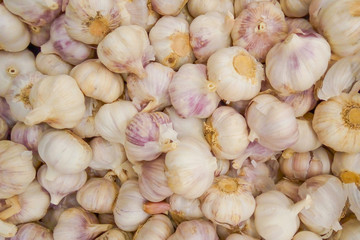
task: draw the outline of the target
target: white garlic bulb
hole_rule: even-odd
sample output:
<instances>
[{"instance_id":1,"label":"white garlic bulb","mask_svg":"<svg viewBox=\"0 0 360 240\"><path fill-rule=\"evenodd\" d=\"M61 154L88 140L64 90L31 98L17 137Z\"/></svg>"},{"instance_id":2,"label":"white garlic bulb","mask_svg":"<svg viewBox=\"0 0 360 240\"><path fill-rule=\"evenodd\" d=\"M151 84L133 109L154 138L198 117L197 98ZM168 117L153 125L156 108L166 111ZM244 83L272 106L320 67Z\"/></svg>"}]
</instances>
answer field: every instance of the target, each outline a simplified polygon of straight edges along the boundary
<instances>
[{"instance_id":1,"label":"white garlic bulb","mask_svg":"<svg viewBox=\"0 0 360 240\"><path fill-rule=\"evenodd\" d=\"M174 232L174 228L171 221L170 220L167 216L160 214L156 215L154 215L150 218L148 219L146 223L139 228L138 229L135 234L133 240L145 240L149 239L156 240L167 240Z\"/></svg>"},{"instance_id":2,"label":"white garlic bulb","mask_svg":"<svg viewBox=\"0 0 360 240\"><path fill-rule=\"evenodd\" d=\"M72 68L72 65L62 60L58 55L54 54L43 54L41 51L36 57L36 66L39 71L44 74L54 76L54 75L69 74Z\"/></svg>"},{"instance_id":3,"label":"white garlic bulb","mask_svg":"<svg viewBox=\"0 0 360 240\"><path fill-rule=\"evenodd\" d=\"M139 111L148 112L162 110L166 107L171 105L169 93L168 91L169 85L173 78L174 70L157 62L153 62L148 64L145 68L148 77L140 78L134 74L129 74L126 80L128 93L133 103Z\"/></svg>"},{"instance_id":4,"label":"white garlic bulb","mask_svg":"<svg viewBox=\"0 0 360 240\"><path fill-rule=\"evenodd\" d=\"M354 219L351 219L342 224L342 230L338 231L333 238L333 240L355 240L360 237L360 222Z\"/></svg>"},{"instance_id":5,"label":"white garlic bulb","mask_svg":"<svg viewBox=\"0 0 360 240\"><path fill-rule=\"evenodd\" d=\"M230 47L231 43L230 33L233 27L234 21L234 17L229 11L226 15L218 12L213 11L197 17L191 22L190 27L190 44L192 48L198 63L205 63L212 54L217 50L223 48Z\"/></svg>"},{"instance_id":6,"label":"white garlic bulb","mask_svg":"<svg viewBox=\"0 0 360 240\"><path fill-rule=\"evenodd\" d=\"M167 239L170 240L219 240L214 227L211 223L205 220L200 219L198 220L194 220L182 222L177 228L174 234L173 234Z\"/></svg>"},{"instance_id":7,"label":"white garlic bulb","mask_svg":"<svg viewBox=\"0 0 360 240\"><path fill-rule=\"evenodd\" d=\"M63 198L71 193L76 191L80 189L85 183L87 179L87 175L85 171L81 171L81 172L73 174L66 174L59 176L55 179L51 181L47 179L48 168L45 164L40 167L37 173L37 179L40 184L50 194L51 204L58 205Z\"/></svg>"},{"instance_id":8,"label":"white garlic bulb","mask_svg":"<svg viewBox=\"0 0 360 240\"><path fill-rule=\"evenodd\" d=\"M280 3L276 0L234 0L234 6L235 16L237 17L247 6L249 4L253 2L260 2L264 1L273 3L274 5L280 9L281 9Z\"/></svg>"},{"instance_id":9,"label":"white garlic bulb","mask_svg":"<svg viewBox=\"0 0 360 240\"><path fill-rule=\"evenodd\" d=\"M25 224L20 226L15 236L10 238L10 240L20 240L24 239L29 240L53 240L53 236L51 231L48 229L36 223L27 223Z\"/></svg>"},{"instance_id":10,"label":"white garlic bulb","mask_svg":"<svg viewBox=\"0 0 360 240\"><path fill-rule=\"evenodd\" d=\"M360 184L360 153L355 153L351 154L347 153L337 152L334 154L334 158L331 167L332 173L336 176L337 176L345 183L350 183L354 182L358 184Z\"/></svg>"},{"instance_id":11,"label":"white garlic bulb","mask_svg":"<svg viewBox=\"0 0 360 240\"><path fill-rule=\"evenodd\" d=\"M239 234L234 233L234 234L229 235L226 239L227 240L258 240L252 237L247 235Z\"/></svg>"},{"instance_id":12,"label":"white garlic bulb","mask_svg":"<svg viewBox=\"0 0 360 240\"><path fill-rule=\"evenodd\" d=\"M142 27L134 25L129 26L122 26L117 28L105 37L99 44L97 48L97 53L100 60L108 69L116 73L133 73L142 78L146 77L146 73L144 66L154 59L155 61L154 50L150 43L147 33Z\"/></svg>"},{"instance_id":13,"label":"white garlic bulb","mask_svg":"<svg viewBox=\"0 0 360 240\"><path fill-rule=\"evenodd\" d=\"M65 174L73 174L80 173L88 167L92 157L92 151L89 145L83 140L68 130L58 130L56 131L51 131L43 135L39 142L38 147L39 154L42 160L47 164L46 179L50 181L54 180L58 177Z\"/></svg>"},{"instance_id":14,"label":"white garlic bulb","mask_svg":"<svg viewBox=\"0 0 360 240\"><path fill-rule=\"evenodd\" d=\"M189 0L178 0L174 1L158 0L151 0L151 3L152 7L154 10L155 11L161 15L170 15L175 16L179 14L184 7L188 1Z\"/></svg>"},{"instance_id":15,"label":"white garlic bulb","mask_svg":"<svg viewBox=\"0 0 360 240\"><path fill-rule=\"evenodd\" d=\"M22 51L27 48L30 42L30 33L25 24L22 22L5 7L4 4L0 4L0 25L2 32L0 39L0 50L4 50L10 52L18 52Z\"/></svg>"},{"instance_id":16,"label":"white garlic bulb","mask_svg":"<svg viewBox=\"0 0 360 240\"><path fill-rule=\"evenodd\" d=\"M201 218L204 216L201 210L200 205L200 200L198 199L188 199L176 194L172 194L169 199L170 207L169 213L170 213L172 219L178 224L184 221L192 220Z\"/></svg>"},{"instance_id":17,"label":"white garlic bulb","mask_svg":"<svg viewBox=\"0 0 360 240\"><path fill-rule=\"evenodd\" d=\"M132 240L132 234L130 233L125 232L120 230L116 228L112 228L100 236L95 239L96 240Z\"/></svg>"},{"instance_id":18,"label":"white garlic bulb","mask_svg":"<svg viewBox=\"0 0 360 240\"><path fill-rule=\"evenodd\" d=\"M205 1L199 0L189 0L188 4L187 5L189 11L191 15L195 18L200 15L205 14L208 12L213 11L217 11L222 13L226 13L229 12L234 15L234 11L233 0L212 0L204 2Z\"/></svg>"},{"instance_id":19,"label":"white garlic bulb","mask_svg":"<svg viewBox=\"0 0 360 240\"><path fill-rule=\"evenodd\" d=\"M51 25L50 23L41 27L31 26L29 26L29 28L31 35L31 40L30 40L32 45L39 47L47 42L50 38L50 29Z\"/></svg>"},{"instance_id":20,"label":"white garlic bulb","mask_svg":"<svg viewBox=\"0 0 360 240\"><path fill-rule=\"evenodd\" d=\"M59 75L55 76L48 76L35 83L31 89L29 97L30 103L33 108L26 116L24 123L28 125L32 125L44 122L48 123L52 127L60 129L65 128L70 128L74 127L79 123L85 112L85 99L75 80L71 77L67 75Z\"/></svg>"},{"instance_id":21,"label":"white garlic bulb","mask_svg":"<svg viewBox=\"0 0 360 240\"><path fill-rule=\"evenodd\" d=\"M321 240L322 238L318 235L310 231L301 231L294 235L295 236L291 239L294 240Z\"/></svg>"},{"instance_id":22,"label":"white garlic bulb","mask_svg":"<svg viewBox=\"0 0 360 240\"><path fill-rule=\"evenodd\" d=\"M217 168L216 158L213 157L206 143L195 138L191 137L185 137L179 140L180 142L175 149L167 153L165 159L166 170L165 173L168 179L168 185L173 192L186 198L192 199L200 197L212 184L214 177L214 173Z\"/></svg>"},{"instance_id":23,"label":"white garlic bulb","mask_svg":"<svg viewBox=\"0 0 360 240\"><path fill-rule=\"evenodd\" d=\"M241 11L235 21L231 34L234 46L239 46L244 48L260 62L264 62L269 51L275 44L285 39L288 30L284 14L276 5L269 1L260 1L262 2L254 1L256 2L249 3L243 11Z\"/></svg>"},{"instance_id":24,"label":"white garlic bulb","mask_svg":"<svg viewBox=\"0 0 360 240\"><path fill-rule=\"evenodd\" d=\"M207 64L209 80L215 84L218 95L223 99L227 101L231 101L248 100L254 97L259 93L261 86L261 82L265 79L263 66L251 55L244 49L235 45L234 47L225 48L218 50L213 54L210 57Z\"/></svg>"},{"instance_id":25,"label":"white garlic bulb","mask_svg":"<svg viewBox=\"0 0 360 240\"><path fill-rule=\"evenodd\" d=\"M8 135L10 131L8 130L10 130L8 125L5 120L1 117L0 118L0 140L4 140L7 139Z\"/></svg>"},{"instance_id":26,"label":"white garlic bulb","mask_svg":"<svg viewBox=\"0 0 360 240\"><path fill-rule=\"evenodd\" d=\"M26 147L20 144L5 140L1 140L0 143L0 181L2 186L0 190L0 199L9 198L15 195L23 193L32 181L34 180L36 172L32 162L33 157L32 152L27 150Z\"/></svg>"},{"instance_id":27,"label":"white garlic bulb","mask_svg":"<svg viewBox=\"0 0 360 240\"><path fill-rule=\"evenodd\" d=\"M312 0L280 0L281 8L285 15L289 17L303 17L307 15L308 15L309 10L309 6Z\"/></svg>"},{"instance_id":28,"label":"white garlic bulb","mask_svg":"<svg viewBox=\"0 0 360 240\"><path fill-rule=\"evenodd\" d=\"M309 21L304 18L287 18L285 19L288 26L288 32L292 32L297 29L301 29L303 31L314 31L313 27Z\"/></svg>"},{"instance_id":29,"label":"white garlic bulb","mask_svg":"<svg viewBox=\"0 0 360 240\"><path fill-rule=\"evenodd\" d=\"M250 129L249 140L252 141L256 140L263 146L276 151L283 150L296 143L299 137L298 125L294 115L294 111L290 105L279 101L276 97L268 94L257 95L249 104L246 114L247 123Z\"/></svg>"},{"instance_id":30,"label":"white garlic bulb","mask_svg":"<svg viewBox=\"0 0 360 240\"><path fill-rule=\"evenodd\" d=\"M276 183L276 190L282 192L282 193L293 201L296 202L300 200L301 200L298 194L298 189L300 185L300 183L291 181L291 180L284 178Z\"/></svg>"},{"instance_id":31,"label":"white garlic bulb","mask_svg":"<svg viewBox=\"0 0 360 240\"><path fill-rule=\"evenodd\" d=\"M154 47L156 59L159 62L164 65L172 68L175 70L179 69L183 64L188 63L192 63L195 59L192 49L190 45L189 27L189 23L185 19L178 17L166 16L161 17L150 31L149 36L150 41L152 46Z\"/></svg>"},{"instance_id":32,"label":"white garlic bulb","mask_svg":"<svg viewBox=\"0 0 360 240\"><path fill-rule=\"evenodd\" d=\"M311 119L297 119L297 121L299 132L299 137L295 144L291 145L289 148L295 152L301 152L299 153L305 152L312 151L316 149L321 146L321 142L319 141L317 136L314 130L313 129Z\"/></svg>"}]
</instances>

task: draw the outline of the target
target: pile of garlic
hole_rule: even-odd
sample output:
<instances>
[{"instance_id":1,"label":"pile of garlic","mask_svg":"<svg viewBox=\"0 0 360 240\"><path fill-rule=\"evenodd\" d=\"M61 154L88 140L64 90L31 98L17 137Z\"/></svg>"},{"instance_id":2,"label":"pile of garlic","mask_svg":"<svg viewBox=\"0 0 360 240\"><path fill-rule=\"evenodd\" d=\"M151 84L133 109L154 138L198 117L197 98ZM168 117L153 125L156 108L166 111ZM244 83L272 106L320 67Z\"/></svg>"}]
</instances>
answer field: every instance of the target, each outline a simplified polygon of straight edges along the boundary
<instances>
[{"instance_id":1,"label":"pile of garlic","mask_svg":"<svg viewBox=\"0 0 360 240\"><path fill-rule=\"evenodd\" d=\"M0 240L205 240L360 240L360 0L100 0L0 0Z\"/></svg>"}]
</instances>

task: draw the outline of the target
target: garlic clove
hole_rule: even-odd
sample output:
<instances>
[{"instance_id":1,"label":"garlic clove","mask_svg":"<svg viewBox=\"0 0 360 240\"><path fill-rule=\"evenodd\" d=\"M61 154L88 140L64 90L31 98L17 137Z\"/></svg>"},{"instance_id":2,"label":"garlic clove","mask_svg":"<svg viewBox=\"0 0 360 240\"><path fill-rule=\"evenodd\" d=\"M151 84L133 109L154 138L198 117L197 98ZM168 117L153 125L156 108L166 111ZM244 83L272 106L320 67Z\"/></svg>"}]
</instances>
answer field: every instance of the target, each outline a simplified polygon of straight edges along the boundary
<instances>
[{"instance_id":1,"label":"garlic clove","mask_svg":"<svg viewBox=\"0 0 360 240\"><path fill-rule=\"evenodd\" d=\"M171 221L170 220L167 216L160 214L156 215L154 215L150 218L149 218L145 224L138 228L135 234L133 239L136 240L142 240L149 239L149 238L153 240L164 240L168 239L168 237L174 233L174 228Z\"/></svg>"},{"instance_id":2,"label":"garlic clove","mask_svg":"<svg viewBox=\"0 0 360 240\"><path fill-rule=\"evenodd\" d=\"M211 223L205 220L201 219L197 220L186 221L180 224L177 228L174 234L173 234L167 239L170 240L219 240L214 227Z\"/></svg>"},{"instance_id":3,"label":"garlic clove","mask_svg":"<svg viewBox=\"0 0 360 240\"><path fill-rule=\"evenodd\" d=\"M191 15L195 18L200 15L206 14L208 12L212 11L216 11L227 14L225 13L229 12L234 15L234 9L233 0L210 0L206 2L205 2L201 0L189 0L187 6L189 11Z\"/></svg>"},{"instance_id":4,"label":"garlic clove","mask_svg":"<svg viewBox=\"0 0 360 240\"><path fill-rule=\"evenodd\" d=\"M303 17L307 15L309 11L309 6L312 0L280 0L281 8L285 15L289 17Z\"/></svg>"},{"instance_id":5,"label":"garlic clove","mask_svg":"<svg viewBox=\"0 0 360 240\"><path fill-rule=\"evenodd\" d=\"M36 56L36 68L42 73L46 75L56 76L57 75L66 74L70 74L70 72L73 66L66 62L61 59L58 55L54 54L45 54L41 52Z\"/></svg>"},{"instance_id":6,"label":"garlic clove","mask_svg":"<svg viewBox=\"0 0 360 240\"><path fill-rule=\"evenodd\" d=\"M51 231L48 229L36 223L27 223L25 224L20 226L15 236L11 237L10 240L20 240L24 239L31 240L53 240L53 236Z\"/></svg>"},{"instance_id":7,"label":"garlic clove","mask_svg":"<svg viewBox=\"0 0 360 240\"><path fill-rule=\"evenodd\" d=\"M152 215L156 214L167 213L167 212L170 208L170 204L166 202L147 202L143 204L143 210L147 213Z\"/></svg>"},{"instance_id":8,"label":"garlic clove","mask_svg":"<svg viewBox=\"0 0 360 240\"><path fill-rule=\"evenodd\" d=\"M179 14L180 12L184 7L187 4L188 0L179 0L168 2L170 1L162 0L151 0L151 3L152 7L154 10L155 11L161 15L170 15L175 16Z\"/></svg>"},{"instance_id":9,"label":"garlic clove","mask_svg":"<svg viewBox=\"0 0 360 240\"><path fill-rule=\"evenodd\" d=\"M112 228L100 236L95 239L96 240L132 240L132 234L130 233L125 232L120 230L116 228Z\"/></svg>"},{"instance_id":10,"label":"garlic clove","mask_svg":"<svg viewBox=\"0 0 360 240\"><path fill-rule=\"evenodd\" d=\"M38 26L29 26L29 28L31 35L31 44L37 47L39 47L47 42L50 38L50 29L51 25L50 23L40 27Z\"/></svg>"}]
</instances>

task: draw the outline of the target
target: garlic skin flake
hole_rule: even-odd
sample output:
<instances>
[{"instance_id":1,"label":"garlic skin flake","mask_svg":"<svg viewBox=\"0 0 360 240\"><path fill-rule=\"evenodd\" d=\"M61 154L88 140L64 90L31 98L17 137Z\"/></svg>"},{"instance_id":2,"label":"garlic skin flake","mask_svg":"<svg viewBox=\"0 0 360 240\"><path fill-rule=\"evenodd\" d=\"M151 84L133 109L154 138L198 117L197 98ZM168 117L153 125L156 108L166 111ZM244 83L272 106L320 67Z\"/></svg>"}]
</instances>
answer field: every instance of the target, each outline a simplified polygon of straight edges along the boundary
<instances>
[{"instance_id":1,"label":"garlic skin flake","mask_svg":"<svg viewBox=\"0 0 360 240\"><path fill-rule=\"evenodd\" d=\"M152 240L167 240L174 232L174 228L171 221L170 220L167 216L161 214L157 214L148 219L146 223L140 227L139 227L134 236L133 240L146 240L150 238Z\"/></svg>"},{"instance_id":2,"label":"garlic skin flake","mask_svg":"<svg viewBox=\"0 0 360 240\"><path fill-rule=\"evenodd\" d=\"M304 152L312 151L316 149L322 145L313 129L312 124L312 119L297 119L297 121L299 132L299 137L295 144L294 144L289 148L295 152L303 153Z\"/></svg>"},{"instance_id":3,"label":"garlic skin flake","mask_svg":"<svg viewBox=\"0 0 360 240\"><path fill-rule=\"evenodd\" d=\"M179 225L176 230L174 234L173 234L167 239L170 240L219 240L214 227L211 223L205 220L201 219L197 220L193 220L184 222Z\"/></svg>"},{"instance_id":4,"label":"garlic skin flake","mask_svg":"<svg viewBox=\"0 0 360 240\"><path fill-rule=\"evenodd\" d=\"M285 15L289 17L302 17L306 16L309 12L309 7L312 0L280 0L281 8Z\"/></svg>"},{"instance_id":5,"label":"garlic skin flake","mask_svg":"<svg viewBox=\"0 0 360 240\"><path fill-rule=\"evenodd\" d=\"M170 208L169 212L172 218L176 224L179 224L184 221L199 219L204 217L200 207L200 200L198 199L188 199L176 194L174 194L169 197Z\"/></svg>"},{"instance_id":6,"label":"garlic skin flake","mask_svg":"<svg viewBox=\"0 0 360 240\"><path fill-rule=\"evenodd\" d=\"M186 4L187 4L188 0L176 0L172 1L162 0L151 0L151 4L154 11L155 11L161 15L170 15L175 16L179 14Z\"/></svg>"},{"instance_id":7,"label":"garlic skin flake","mask_svg":"<svg viewBox=\"0 0 360 240\"><path fill-rule=\"evenodd\" d=\"M295 235L292 239L293 240L321 240L322 238L318 235L312 232L308 231L301 231L296 234Z\"/></svg>"},{"instance_id":8,"label":"garlic skin flake","mask_svg":"<svg viewBox=\"0 0 360 240\"><path fill-rule=\"evenodd\" d=\"M190 13L192 17L196 18L197 16L205 14L208 12L213 11L217 11L225 14L229 12L234 15L234 6L233 4L234 0L210 0L205 2L201 0L189 0L187 6Z\"/></svg>"},{"instance_id":9,"label":"garlic skin flake","mask_svg":"<svg viewBox=\"0 0 360 240\"><path fill-rule=\"evenodd\" d=\"M15 236L11 237L10 240L24 240L22 239L31 240L53 240L53 236L51 231L48 229L36 223L27 223L25 224L20 226Z\"/></svg>"},{"instance_id":10,"label":"garlic skin flake","mask_svg":"<svg viewBox=\"0 0 360 240\"><path fill-rule=\"evenodd\" d=\"M41 51L36 57L36 68L42 73L46 75L50 75L53 76L58 75L65 74L69 75L71 70L73 67L72 65L68 63L63 60L58 56L55 54L43 54Z\"/></svg>"}]
</instances>

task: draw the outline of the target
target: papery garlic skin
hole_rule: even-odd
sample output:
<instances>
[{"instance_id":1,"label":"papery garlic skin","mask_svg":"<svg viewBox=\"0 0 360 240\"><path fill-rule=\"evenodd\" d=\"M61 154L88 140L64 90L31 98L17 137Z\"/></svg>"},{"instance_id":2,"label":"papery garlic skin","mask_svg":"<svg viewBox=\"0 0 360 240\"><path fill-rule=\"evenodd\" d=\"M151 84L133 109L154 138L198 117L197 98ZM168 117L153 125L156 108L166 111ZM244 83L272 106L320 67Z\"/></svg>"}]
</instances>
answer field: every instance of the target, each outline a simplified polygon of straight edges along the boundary
<instances>
[{"instance_id":1,"label":"papery garlic skin","mask_svg":"<svg viewBox=\"0 0 360 240\"><path fill-rule=\"evenodd\" d=\"M292 239L293 240L321 240L322 238L318 235L312 232L308 231L301 231L296 234L295 235Z\"/></svg>"},{"instance_id":2,"label":"papery garlic skin","mask_svg":"<svg viewBox=\"0 0 360 240\"><path fill-rule=\"evenodd\" d=\"M168 237L174 233L174 228L171 221L170 220L167 216L160 214L156 214L158 215L153 215L150 219L146 220L148 221L138 229L135 234L133 240L145 240L151 238L149 239L156 240L164 240L168 239Z\"/></svg>"},{"instance_id":3,"label":"papery garlic skin","mask_svg":"<svg viewBox=\"0 0 360 240\"><path fill-rule=\"evenodd\" d=\"M225 239L228 240L258 240L254 238L253 237L241 234L237 234L235 233L230 235Z\"/></svg>"},{"instance_id":4,"label":"papery garlic skin","mask_svg":"<svg viewBox=\"0 0 360 240\"><path fill-rule=\"evenodd\" d=\"M132 240L132 234L130 233L125 232L120 230L116 228L112 228L100 236L95 239L96 240Z\"/></svg>"},{"instance_id":5,"label":"papery garlic skin","mask_svg":"<svg viewBox=\"0 0 360 240\"><path fill-rule=\"evenodd\" d=\"M50 29L51 25L50 23L41 27L31 26L29 26L29 28L31 35L31 40L30 40L32 45L39 47L47 42L50 38Z\"/></svg>"},{"instance_id":6,"label":"papery garlic skin","mask_svg":"<svg viewBox=\"0 0 360 240\"><path fill-rule=\"evenodd\" d=\"M218 106L220 99L216 92L216 86L211 82L207 80L207 74L206 65L200 64L184 64L174 75L168 89L172 105L179 115L184 118L194 117L201 118L206 118L210 116Z\"/></svg>"},{"instance_id":7,"label":"papery garlic skin","mask_svg":"<svg viewBox=\"0 0 360 240\"><path fill-rule=\"evenodd\" d=\"M97 53L100 60L108 69L116 73L133 73L142 78L146 77L146 73L144 66L154 59L155 61L154 50L150 43L147 33L143 28L135 25L131 25L129 26L122 26L117 28L105 37L99 44L97 49Z\"/></svg>"},{"instance_id":8,"label":"papery garlic skin","mask_svg":"<svg viewBox=\"0 0 360 240\"><path fill-rule=\"evenodd\" d=\"M198 220L193 220L184 222L179 225L176 230L174 234L169 237L168 240L219 240L214 227L211 223L205 220L200 219Z\"/></svg>"},{"instance_id":9,"label":"papery garlic skin","mask_svg":"<svg viewBox=\"0 0 360 240\"><path fill-rule=\"evenodd\" d=\"M200 207L200 200L198 199L188 199L176 194L172 194L169 199L170 207L169 214L170 212L171 217L175 222L177 224L182 223L180 222L197 219L204 217Z\"/></svg>"},{"instance_id":10,"label":"papery garlic skin","mask_svg":"<svg viewBox=\"0 0 360 240\"><path fill-rule=\"evenodd\" d=\"M50 75L52 76L64 74L70 74L70 72L73 67L72 65L64 61L58 56L54 54L43 54L41 51L36 57L36 66L38 70L42 73L46 75Z\"/></svg>"},{"instance_id":11,"label":"papery garlic skin","mask_svg":"<svg viewBox=\"0 0 360 240\"><path fill-rule=\"evenodd\" d=\"M4 50L8 52L18 52L22 51L27 48L30 42L30 35L29 31L24 23L22 22L5 7L4 4L0 4L0 28L2 29L2 33L0 39L0 50Z\"/></svg>"},{"instance_id":12,"label":"papery garlic skin","mask_svg":"<svg viewBox=\"0 0 360 240\"><path fill-rule=\"evenodd\" d=\"M179 14L180 12L184 7L188 1L189 0L179 0L168 2L170 1L164 0L151 0L151 3L152 7L154 10L155 11L161 15L170 15L175 16Z\"/></svg>"},{"instance_id":13,"label":"papery garlic skin","mask_svg":"<svg viewBox=\"0 0 360 240\"><path fill-rule=\"evenodd\" d=\"M10 240L24 240L22 239L31 240L53 240L52 232L48 229L36 223L27 223L21 226L20 226L15 236L10 238Z\"/></svg>"},{"instance_id":14,"label":"papery garlic skin","mask_svg":"<svg viewBox=\"0 0 360 240\"><path fill-rule=\"evenodd\" d=\"M280 0L281 8L285 15L289 17L303 17L307 15L309 11L309 6L312 0Z\"/></svg>"},{"instance_id":15,"label":"papery garlic skin","mask_svg":"<svg viewBox=\"0 0 360 240\"><path fill-rule=\"evenodd\" d=\"M254 97L259 93L261 86L261 82L265 79L263 66L252 56L244 49L235 45L234 47L225 48L218 50L213 54L212 54L208 60L207 67L209 80L214 83L216 87L216 91L221 98L227 101L231 101L248 100Z\"/></svg>"},{"instance_id":16,"label":"papery garlic skin","mask_svg":"<svg viewBox=\"0 0 360 240\"><path fill-rule=\"evenodd\" d=\"M191 15L195 18L200 15L205 14L208 12L213 11L217 11L222 13L226 13L229 12L234 15L234 11L233 0L212 0L205 2L201 0L189 0L188 4L187 5L189 11Z\"/></svg>"},{"instance_id":17,"label":"papery garlic skin","mask_svg":"<svg viewBox=\"0 0 360 240\"><path fill-rule=\"evenodd\" d=\"M299 132L299 137L295 144L291 145L289 148L295 152L301 153L305 152L312 151L318 148L322 145L313 129L312 124L312 119L299 119L295 120L297 121Z\"/></svg>"},{"instance_id":18,"label":"papery garlic skin","mask_svg":"<svg viewBox=\"0 0 360 240\"><path fill-rule=\"evenodd\" d=\"M313 27L309 21L303 18L287 18L285 19L288 26L288 32L292 32L297 29L301 29L303 31L310 31L314 30Z\"/></svg>"},{"instance_id":19,"label":"papery garlic skin","mask_svg":"<svg viewBox=\"0 0 360 240\"><path fill-rule=\"evenodd\" d=\"M281 192L286 196L292 200L292 201L297 202L300 200L301 200L298 194L298 189L300 185L300 183L291 181L291 180L285 178L276 183L276 190Z\"/></svg>"},{"instance_id":20,"label":"papery garlic skin","mask_svg":"<svg viewBox=\"0 0 360 240\"><path fill-rule=\"evenodd\" d=\"M241 12L235 20L234 26L231 33L232 40L234 46L239 46L244 48L260 62L264 62L269 51L275 44L285 39L288 30L284 15L280 8L279 8L270 1L257 2L257 1L247 5L245 9Z\"/></svg>"},{"instance_id":21,"label":"papery garlic skin","mask_svg":"<svg viewBox=\"0 0 360 240\"><path fill-rule=\"evenodd\" d=\"M360 235L360 222L354 219L351 219L342 224L342 230L338 231L334 236L333 239L336 240L356 240Z\"/></svg>"},{"instance_id":22,"label":"papery garlic skin","mask_svg":"<svg viewBox=\"0 0 360 240\"><path fill-rule=\"evenodd\" d=\"M0 118L0 140L4 140L7 139L8 135L10 131L8 130L10 130L8 125L5 120L1 117Z\"/></svg>"},{"instance_id":23,"label":"papery garlic skin","mask_svg":"<svg viewBox=\"0 0 360 240\"><path fill-rule=\"evenodd\" d=\"M247 5L253 2L260 2L264 1L273 3L274 5L280 9L281 9L280 3L276 0L234 0L234 5L235 17L239 16L239 15L243 9L244 10L247 6Z\"/></svg>"}]
</instances>

